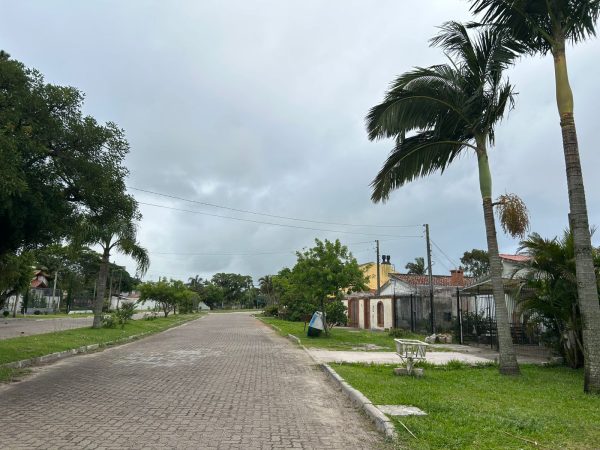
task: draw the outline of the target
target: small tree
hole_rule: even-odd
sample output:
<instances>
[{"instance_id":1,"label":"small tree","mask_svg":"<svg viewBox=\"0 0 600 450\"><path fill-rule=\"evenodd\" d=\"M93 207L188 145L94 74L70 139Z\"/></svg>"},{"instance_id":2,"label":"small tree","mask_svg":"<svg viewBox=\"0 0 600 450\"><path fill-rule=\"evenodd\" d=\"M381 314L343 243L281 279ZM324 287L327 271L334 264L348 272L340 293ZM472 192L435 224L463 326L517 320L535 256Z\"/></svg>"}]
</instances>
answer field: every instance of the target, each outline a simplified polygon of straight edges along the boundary
<instances>
[{"instance_id":1,"label":"small tree","mask_svg":"<svg viewBox=\"0 0 600 450\"><path fill-rule=\"evenodd\" d=\"M367 279L357 262L346 246L342 245L339 240L332 242L327 240L323 241L315 238L315 246L303 252L297 252L297 262L291 273L291 279L295 292L300 294L306 305L319 305L324 314L325 329L327 330L327 315L328 309L339 312L343 293L367 290Z\"/></svg>"}]
</instances>

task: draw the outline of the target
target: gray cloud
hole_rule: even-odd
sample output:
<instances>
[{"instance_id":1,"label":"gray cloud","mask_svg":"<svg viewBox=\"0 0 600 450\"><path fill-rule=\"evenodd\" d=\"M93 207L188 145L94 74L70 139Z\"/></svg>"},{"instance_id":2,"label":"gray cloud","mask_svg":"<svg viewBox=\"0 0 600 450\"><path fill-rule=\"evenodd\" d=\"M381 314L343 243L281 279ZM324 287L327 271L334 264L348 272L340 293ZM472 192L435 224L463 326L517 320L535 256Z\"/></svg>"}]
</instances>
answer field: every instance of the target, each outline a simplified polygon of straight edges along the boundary
<instances>
[{"instance_id":1,"label":"gray cloud","mask_svg":"<svg viewBox=\"0 0 600 450\"><path fill-rule=\"evenodd\" d=\"M400 189L384 206L371 204L369 185L391 147L391 142L369 143L362 123L368 108L380 100L392 77L414 66L443 62L444 56L426 45L436 26L449 19L468 20L467 3L461 0L409 1L209 1L48 2L40 1L7 2L3 7L2 47L16 58L42 71L50 82L77 86L87 94L85 111L101 120L113 120L126 130L131 146L129 185L201 201L272 214L347 223L409 225L431 224L433 239L453 261L465 250L486 245L474 157L466 155L442 176L435 175ZM182 278L197 274L206 277L217 271L248 273L257 277L294 263L293 251L311 244L314 238L337 238L350 244L360 262L373 259L373 236L329 233L240 222L141 205L144 216L140 229L141 241L152 253L151 279L161 274ZM565 228L568 205L558 119L554 104L551 59L526 59L508 74L519 92L516 108L499 129L491 159L495 193L515 192L523 197L531 210L533 230L552 237ZM593 172L600 162L593 140L598 44L596 39L569 51L569 56L591 223L600 224L600 182ZM398 268L425 252L423 238L382 238L382 253L391 254ZM237 217L278 221L195 205L132 191L140 201ZM297 225L377 234L421 235L421 227L391 229L359 228L280 221ZM283 252L278 254L233 256L161 255L156 253L250 253ZM435 271L443 274L453 264L434 247ZM518 242L501 235L500 244L503 251L514 251ZM115 254L115 260L132 268L131 261Z\"/></svg>"}]
</instances>

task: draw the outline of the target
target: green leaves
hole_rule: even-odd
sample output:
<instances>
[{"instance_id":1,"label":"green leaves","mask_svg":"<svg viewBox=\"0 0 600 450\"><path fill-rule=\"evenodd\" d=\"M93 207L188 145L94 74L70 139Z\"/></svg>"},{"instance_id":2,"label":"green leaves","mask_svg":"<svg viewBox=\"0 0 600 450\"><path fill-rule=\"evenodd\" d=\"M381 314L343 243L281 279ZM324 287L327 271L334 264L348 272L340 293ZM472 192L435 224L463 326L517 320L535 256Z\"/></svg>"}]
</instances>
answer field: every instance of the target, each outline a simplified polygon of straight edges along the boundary
<instances>
[{"instance_id":1,"label":"green leaves","mask_svg":"<svg viewBox=\"0 0 600 450\"><path fill-rule=\"evenodd\" d=\"M372 183L372 200L376 202L387 200L392 191L417 178L444 171L462 151L469 148L482 152L487 150L478 148L475 136L483 136L485 141L493 142L495 126L502 118L507 108L513 105L513 90L508 82L502 80L502 71L518 54L516 45L505 33L489 29L481 30L472 37L464 25L454 22L448 22L442 26L440 33L432 40L432 44L444 48L452 64L437 65L426 68L416 68L398 77L391 85L382 102L371 109L366 118L368 134L371 140L391 137L396 138L396 144L385 163Z\"/></svg>"}]
</instances>

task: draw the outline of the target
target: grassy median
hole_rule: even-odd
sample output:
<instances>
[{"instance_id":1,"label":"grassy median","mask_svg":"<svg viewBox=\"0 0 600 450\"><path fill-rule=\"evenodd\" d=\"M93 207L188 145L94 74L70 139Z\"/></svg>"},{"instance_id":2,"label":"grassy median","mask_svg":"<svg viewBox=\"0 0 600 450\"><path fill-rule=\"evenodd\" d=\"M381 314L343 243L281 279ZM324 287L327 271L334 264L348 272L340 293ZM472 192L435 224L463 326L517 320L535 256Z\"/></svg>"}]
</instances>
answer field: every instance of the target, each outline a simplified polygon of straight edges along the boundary
<instances>
[{"instance_id":1,"label":"grassy median","mask_svg":"<svg viewBox=\"0 0 600 450\"><path fill-rule=\"evenodd\" d=\"M360 350L395 351L395 344L392 337L386 332L343 328L333 328L327 337L325 334L315 338L307 337L305 328L303 322L293 322L275 318L267 317L260 317L261 320L280 329L280 334L284 336L291 334L301 339L301 344L308 348L321 348L331 350ZM408 332L402 337L405 339L424 339L425 336ZM376 346L380 348L369 347L371 346Z\"/></svg>"},{"instance_id":2,"label":"grassy median","mask_svg":"<svg viewBox=\"0 0 600 450\"><path fill-rule=\"evenodd\" d=\"M522 375L518 377L501 376L496 367L463 367L459 365L439 368L427 367L423 378L394 376L392 366L374 366L342 364L332 364L333 368L354 387L364 393L375 405L407 405L419 407L429 415L394 418L401 448L420 449L518 449L531 448L554 449L597 449L600 445L600 397L583 394L583 371L561 367L546 367L522 365ZM410 435L402 424L409 428L416 437Z\"/></svg>"},{"instance_id":3,"label":"grassy median","mask_svg":"<svg viewBox=\"0 0 600 450\"><path fill-rule=\"evenodd\" d=\"M88 328L79 328L43 334L0 340L0 364L8 363L41 356L94 344L104 344L125 339L131 336L143 333L156 333L191 320L201 317L202 314L195 314L181 315L171 315L167 318L161 317L151 320L140 319L129 322L124 328L102 328L98 329ZM3 368L0 372L0 381L10 381L16 372L12 369Z\"/></svg>"}]
</instances>

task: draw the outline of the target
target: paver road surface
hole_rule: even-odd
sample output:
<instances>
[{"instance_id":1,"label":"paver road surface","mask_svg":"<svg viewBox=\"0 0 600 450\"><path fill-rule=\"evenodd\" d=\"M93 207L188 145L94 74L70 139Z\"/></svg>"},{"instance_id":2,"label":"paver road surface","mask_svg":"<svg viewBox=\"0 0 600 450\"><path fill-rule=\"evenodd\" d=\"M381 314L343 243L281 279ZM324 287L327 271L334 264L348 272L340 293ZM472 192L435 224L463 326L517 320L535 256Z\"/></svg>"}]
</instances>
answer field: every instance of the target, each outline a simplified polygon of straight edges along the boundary
<instances>
[{"instance_id":1,"label":"paver road surface","mask_svg":"<svg viewBox=\"0 0 600 450\"><path fill-rule=\"evenodd\" d=\"M94 354L74 357L40 369L32 377L0 389L1 432L0 446L4 448L59 448L63 449L98 448L146 448L259 449L287 448L342 449L381 448L384 444L380 436L363 415L358 412L342 394L333 387L305 353L247 314L215 314L142 340Z\"/></svg>"}]
</instances>

